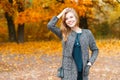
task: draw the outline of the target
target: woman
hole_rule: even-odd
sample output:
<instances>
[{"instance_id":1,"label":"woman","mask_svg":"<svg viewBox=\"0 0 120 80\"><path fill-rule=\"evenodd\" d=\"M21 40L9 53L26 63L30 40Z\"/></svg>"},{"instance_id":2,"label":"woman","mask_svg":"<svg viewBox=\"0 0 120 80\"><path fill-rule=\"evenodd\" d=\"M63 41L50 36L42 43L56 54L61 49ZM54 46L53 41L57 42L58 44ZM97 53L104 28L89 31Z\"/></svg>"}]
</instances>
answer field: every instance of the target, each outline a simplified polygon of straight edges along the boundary
<instances>
[{"instance_id":1,"label":"woman","mask_svg":"<svg viewBox=\"0 0 120 80\"><path fill-rule=\"evenodd\" d=\"M89 70L92 65L95 61L97 57L98 53L98 49L96 45L95 40L90 30L86 29L81 29L79 25L79 19L78 15L74 9L72 8L65 8L58 16L54 16L49 22L48 25L48 29L49 29L59 37L62 41L63 51L62 68L60 69L64 70L60 72L62 72L62 76L60 76L62 80L88 80L88 78ZM62 17L61 28L60 30L57 26L56 28L56 24L60 17ZM89 47L92 52L92 54L90 58L89 57Z\"/></svg>"}]
</instances>

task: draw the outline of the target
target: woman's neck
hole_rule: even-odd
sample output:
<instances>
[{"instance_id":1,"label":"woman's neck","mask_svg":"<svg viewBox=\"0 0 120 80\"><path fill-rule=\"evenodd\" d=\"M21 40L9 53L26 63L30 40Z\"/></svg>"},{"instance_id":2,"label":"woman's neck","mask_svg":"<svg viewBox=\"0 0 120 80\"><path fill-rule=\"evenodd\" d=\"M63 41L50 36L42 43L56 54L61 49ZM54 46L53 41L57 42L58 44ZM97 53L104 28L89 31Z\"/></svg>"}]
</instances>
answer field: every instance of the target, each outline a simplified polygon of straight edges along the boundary
<instances>
[{"instance_id":1,"label":"woman's neck","mask_svg":"<svg viewBox=\"0 0 120 80\"><path fill-rule=\"evenodd\" d=\"M77 26L70 28L77 33L82 33L82 29Z\"/></svg>"}]
</instances>

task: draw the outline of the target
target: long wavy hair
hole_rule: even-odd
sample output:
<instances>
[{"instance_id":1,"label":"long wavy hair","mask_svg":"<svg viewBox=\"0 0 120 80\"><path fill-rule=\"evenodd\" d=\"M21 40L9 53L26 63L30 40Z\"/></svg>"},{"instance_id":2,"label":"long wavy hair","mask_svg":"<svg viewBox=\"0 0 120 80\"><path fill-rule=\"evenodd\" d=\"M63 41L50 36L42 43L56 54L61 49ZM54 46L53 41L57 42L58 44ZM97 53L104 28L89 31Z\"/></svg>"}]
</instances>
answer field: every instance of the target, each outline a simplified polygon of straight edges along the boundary
<instances>
[{"instance_id":1,"label":"long wavy hair","mask_svg":"<svg viewBox=\"0 0 120 80\"><path fill-rule=\"evenodd\" d=\"M66 23L66 14L70 12L72 12L74 15L77 21L76 26L79 26L79 17L76 11L72 8L70 10L63 14L61 24L61 30L64 42L65 41L67 41L68 36L72 30L71 29Z\"/></svg>"}]
</instances>

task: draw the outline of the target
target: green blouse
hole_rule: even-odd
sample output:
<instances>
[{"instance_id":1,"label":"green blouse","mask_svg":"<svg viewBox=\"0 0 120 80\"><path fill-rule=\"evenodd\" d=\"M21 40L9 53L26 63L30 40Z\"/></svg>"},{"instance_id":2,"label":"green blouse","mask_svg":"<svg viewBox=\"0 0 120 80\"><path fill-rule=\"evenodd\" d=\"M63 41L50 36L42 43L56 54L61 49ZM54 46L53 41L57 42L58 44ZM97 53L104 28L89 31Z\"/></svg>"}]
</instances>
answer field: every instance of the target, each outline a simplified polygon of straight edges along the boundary
<instances>
[{"instance_id":1,"label":"green blouse","mask_svg":"<svg viewBox=\"0 0 120 80\"><path fill-rule=\"evenodd\" d=\"M79 72L81 72L83 67L82 56L82 54L80 42L80 35L83 33L77 33L77 34L74 45L73 49L73 53L72 54L76 64L78 71Z\"/></svg>"}]
</instances>

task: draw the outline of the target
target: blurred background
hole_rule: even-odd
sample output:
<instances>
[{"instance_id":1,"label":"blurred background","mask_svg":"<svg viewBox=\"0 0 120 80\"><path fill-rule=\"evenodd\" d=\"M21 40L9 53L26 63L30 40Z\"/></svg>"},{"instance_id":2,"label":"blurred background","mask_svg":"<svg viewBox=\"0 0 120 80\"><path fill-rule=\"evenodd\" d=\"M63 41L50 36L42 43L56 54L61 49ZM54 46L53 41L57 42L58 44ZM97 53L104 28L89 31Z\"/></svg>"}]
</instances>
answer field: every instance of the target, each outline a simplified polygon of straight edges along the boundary
<instances>
[{"instance_id":1,"label":"blurred background","mask_svg":"<svg viewBox=\"0 0 120 80\"><path fill-rule=\"evenodd\" d=\"M112 38L120 39L120 4L119 0L0 0L0 42L9 42L7 41L22 43L25 41L33 41L50 40L55 39L53 40L58 40L58 38L52 33L47 29L47 24L50 19L54 16L61 12L64 8L69 7L75 8L79 14L80 18L80 27L85 28L91 29L96 39L114 39ZM58 24L58 27L60 27L60 20Z\"/></svg>"}]
</instances>

